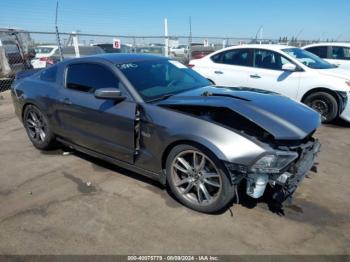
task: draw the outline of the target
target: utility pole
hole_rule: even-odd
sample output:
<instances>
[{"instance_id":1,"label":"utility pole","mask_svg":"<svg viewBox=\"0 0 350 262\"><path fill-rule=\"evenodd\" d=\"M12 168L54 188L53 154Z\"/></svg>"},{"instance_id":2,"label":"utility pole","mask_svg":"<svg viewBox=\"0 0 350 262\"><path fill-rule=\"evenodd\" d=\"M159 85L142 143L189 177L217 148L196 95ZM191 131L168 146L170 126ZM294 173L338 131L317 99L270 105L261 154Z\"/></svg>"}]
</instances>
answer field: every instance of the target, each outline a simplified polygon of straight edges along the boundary
<instances>
[{"instance_id":1,"label":"utility pole","mask_svg":"<svg viewBox=\"0 0 350 262\"><path fill-rule=\"evenodd\" d=\"M301 29L296 36L296 39L298 39L300 35L301 35L304 30L305 29Z\"/></svg>"},{"instance_id":2,"label":"utility pole","mask_svg":"<svg viewBox=\"0 0 350 262\"><path fill-rule=\"evenodd\" d=\"M262 37L262 35L263 25L261 25L256 33L255 37L255 41L257 44L258 34L260 34L259 38L260 36L260 41ZM260 42L261 44L261 40Z\"/></svg>"},{"instance_id":3,"label":"utility pole","mask_svg":"<svg viewBox=\"0 0 350 262\"><path fill-rule=\"evenodd\" d=\"M259 37L260 41L260 45L263 38L263 27L261 27Z\"/></svg>"},{"instance_id":4,"label":"utility pole","mask_svg":"<svg viewBox=\"0 0 350 262\"><path fill-rule=\"evenodd\" d=\"M73 44L75 51L76 58L77 57L79 58L80 57L79 44L77 33L78 32L80 31L78 29L77 32L73 31L72 34L72 38Z\"/></svg>"},{"instance_id":5,"label":"utility pole","mask_svg":"<svg viewBox=\"0 0 350 262\"><path fill-rule=\"evenodd\" d=\"M189 61L193 58L191 57L192 55L192 27L191 16L189 16L189 37L188 50L189 54L188 55Z\"/></svg>"},{"instance_id":6,"label":"utility pole","mask_svg":"<svg viewBox=\"0 0 350 262\"><path fill-rule=\"evenodd\" d=\"M322 32L322 33L319 38L318 42L321 42L323 35L324 37L325 32Z\"/></svg>"},{"instance_id":7,"label":"utility pole","mask_svg":"<svg viewBox=\"0 0 350 262\"><path fill-rule=\"evenodd\" d=\"M342 37L342 33L338 35L335 41L338 42L336 41L340 41L338 40Z\"/></svg>"},{"instance_id":8,"label":"utility pole","mask_svg":"<svg viewBox=\"0 0 350 262\"><path fill-rule=\"evenodd\" d=\"M167 18L164 19L164 23L165 39L165 56L168 57L169 55L169 43L168 28L168 23Z\"/></svg>"},{"instance_id":9,"label":"utility pole","mask_svg":"<svg viewBox=\"0 0 350 262\"><path fill-rule=\"evenodd\" d=\"M57 41L60 58L60 61L64 60L63 59L62 49L61 46L59 34L57 22L58 16L58 0L56 2L55 23L55 28Z\"/></svg>"}]
</instances>

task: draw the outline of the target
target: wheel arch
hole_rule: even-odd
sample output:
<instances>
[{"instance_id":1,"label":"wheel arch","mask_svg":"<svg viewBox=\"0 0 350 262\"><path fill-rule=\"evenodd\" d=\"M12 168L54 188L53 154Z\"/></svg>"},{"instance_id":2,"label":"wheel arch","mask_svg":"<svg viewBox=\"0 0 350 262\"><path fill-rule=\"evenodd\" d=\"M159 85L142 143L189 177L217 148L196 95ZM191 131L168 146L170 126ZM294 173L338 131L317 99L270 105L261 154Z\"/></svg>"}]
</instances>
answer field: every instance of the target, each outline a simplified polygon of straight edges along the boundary
<instances>
[{"instance_id":1,"label":"wheel arch","mask_svg":"<svg viewBox=\"0 0 350 262\"><path fill-rule=\"evenodd\" d=\"M215 156L220 160L222 157L218 153L218 149L213 145L202 145L204 144L197 141L188 139L180 139L182 140L178 140L174 141L168 145L167 146L163 152L161 159L161 164L162 170L165 170L166 166L166 162L169 155L172 149L177 146L180 145L184 144L193 146L201 148L203 148L211 153Z\"/></svg>"},{"instance_id":2,"label":"wheel arch","mask_svg":"<svg viewBox=\"0 0 350 262\"><path fill-rule=\"evenodd\" d=\"M24 113L26 109L28 106L32 106L36 107L40 109L40 107L38 107L35 103L31 102L27 102L22 106L21 115L21 119L23 122L24 118Z\"/></svg>"},{"instance_id":3,"label":"wheel arch","mask_svg":"<svg viewBox=\"0 0 350 262\"><path fill-rule=\"evenodd\" d=\"M22 107L21 113L20 117L21 115L21 120L23 121L25 111L28 106L33 106L37 108L43 113L47 116L47 110L45 110L45 105L40 105L40 103L38 103L32 100L28 100L27 102L26 100ZM49 121L51 120L49 119L48 119Z\"/></svg>"},{"instance_id":4,"label":"wheel arch","mask_svg":"<svg viewBox=\"0 0 350 262\"><path fill-rule=\"evenodd\" d=\"M339 113L342 107L342 102L338 94L334 91L328 88L321 87L317 87L310 90L309 90L302 96L301 101L303 104L305 101L305 100L310 94L318 92L323 92L327 93L331 95L336 99L338 106L338 113Z\"/></svg>"}]
</instances>

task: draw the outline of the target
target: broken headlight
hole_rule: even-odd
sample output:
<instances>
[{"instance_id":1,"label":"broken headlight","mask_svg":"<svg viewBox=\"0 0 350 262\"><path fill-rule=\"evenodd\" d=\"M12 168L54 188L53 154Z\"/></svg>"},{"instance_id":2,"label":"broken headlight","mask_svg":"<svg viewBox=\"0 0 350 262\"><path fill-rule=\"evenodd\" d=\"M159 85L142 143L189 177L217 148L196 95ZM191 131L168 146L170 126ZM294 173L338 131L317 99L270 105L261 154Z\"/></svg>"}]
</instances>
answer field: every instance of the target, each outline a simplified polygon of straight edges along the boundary
<instances>
[{"instance_id":1,"label":"broken headlight","mask_svg":"<svg viewBox=\"0 0 350 262\"><path fill-rule=\"evenodd\" d=\"M293 161L298 157L298 154L295 152L276 151L270 154L266 154L256 161L250 169L251 173L279 173Z\"/></svg>"}]
</instances>

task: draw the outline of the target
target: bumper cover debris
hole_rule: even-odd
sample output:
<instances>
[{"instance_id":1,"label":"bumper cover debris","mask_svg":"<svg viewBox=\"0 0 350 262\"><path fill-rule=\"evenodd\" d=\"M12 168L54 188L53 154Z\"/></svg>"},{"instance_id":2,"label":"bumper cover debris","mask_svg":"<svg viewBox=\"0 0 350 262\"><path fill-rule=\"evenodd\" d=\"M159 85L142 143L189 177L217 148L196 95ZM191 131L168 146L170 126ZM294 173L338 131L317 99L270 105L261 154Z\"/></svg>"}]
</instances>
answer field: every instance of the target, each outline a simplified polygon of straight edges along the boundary
<instances>
[{"instance_id":1,"label":"bumper cover debris","mask_svg":"<svg viewBox=\"0 0 350 262\"><path fill-rule=\"evenodd\" d=\"M281 203L288 199L291 201L291 198L298 186L303 180L304 178L313 166L314 165L314 161L319 151L321 146L318 140L316 140L312 143L309 143L302 147L302 150L299 159L295 164L290 167L288 171L282 174L274 181L276 185L275 186L276 190L273 195L273 199Z\"/></svg>"}]
</instances>

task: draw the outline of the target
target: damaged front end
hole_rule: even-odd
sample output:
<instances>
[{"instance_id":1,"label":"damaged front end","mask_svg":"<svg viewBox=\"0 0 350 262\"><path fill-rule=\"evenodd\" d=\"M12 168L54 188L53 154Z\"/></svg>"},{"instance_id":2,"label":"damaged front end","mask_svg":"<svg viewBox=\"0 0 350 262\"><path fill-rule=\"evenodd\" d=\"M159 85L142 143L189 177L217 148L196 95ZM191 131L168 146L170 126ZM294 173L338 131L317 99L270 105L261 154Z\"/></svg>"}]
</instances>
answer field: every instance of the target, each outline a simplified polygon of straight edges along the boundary
<instances>
[{"instance_id":1,"label":"damaged front end","mask_svg":"<svg viewBox=\"0 0 350 262\"><path fill-rule=\"evenodd\" d=\"M268 185L273 189L273 193L272 198L277 202L282 203L286 200L292 201L292 196L298 186L313 166L316 157L321 148L319 141L311 138L307 142L297 145L281 145L277 146L275 151L266 153L257 159L253 165L249 167L242 167L242 166L230 163L226 163L226 166L230 173L232 181L236 186L244 179L246 180L246 194L253 198L259 198L264 194L265 190Z\"/></svg>"},{"instance_id":2,"label":"damaged front end","mask_svg":"<svg viewBox=\"0 0 350 262\"><path fill-rule=\"evenodd\" d=\"M196 116L207 121L217 123L237 132L243 136L264 146L269 149L252 161L253 164L249 166L238 163L225 163L226 166L231 176L232 183L238 188L241 181L246 180L246 194L253 198L258 198L262 197L268 185L273 189L273 199L280 203L288 199L291 201L293 193L314 164L314 161L320 149L320 143L312 137L314 130L303 139L281 140L277 140L274 135L269 132L249 119L227 108L223 107L193 106L171 105L173 109ZM236 190L237 197L239 196Z\"/></svg>"},{"instance_id":3,"label":"damaged front end","mask_svg":"<svg viewBox=\"0 0 350 262\"><path fill-rule=\"evenodd\" d=\"M282 96L274 95L267 95L251 91L234 91L223 88L207 88L200 97L195 94L191 96L176 96L160 103L160 106L184 113L231 130L236 135L221 137L211 134L211 139L221 145L223 140L230 144L230 140L238 134L258 146L262 150L250 151L245 148L231 148L225 146L226 159L222 159L231 177L232 182L236 190L242 181L246 180L246 194L253 198L260 198L268 185L273 189L273 198L280 203L291 198L296 189L312 167L317 154L320 149L320 143L312 136L321 123L319 114L311 109ZM234 157L230 157L230 150L241 151L244 157L238 157L239 151Z\"/></svg>"}]
</instances>

